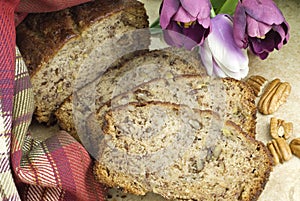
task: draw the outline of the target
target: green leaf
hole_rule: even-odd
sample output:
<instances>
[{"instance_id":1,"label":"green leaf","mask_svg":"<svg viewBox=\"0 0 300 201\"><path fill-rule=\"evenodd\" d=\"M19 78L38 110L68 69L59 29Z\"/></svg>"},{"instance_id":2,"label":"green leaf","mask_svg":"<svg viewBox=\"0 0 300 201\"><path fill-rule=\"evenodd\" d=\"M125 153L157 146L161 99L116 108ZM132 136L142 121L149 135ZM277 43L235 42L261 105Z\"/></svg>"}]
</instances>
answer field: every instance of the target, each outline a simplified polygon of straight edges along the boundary
<instances>
[{"instance_id":1,"label":"green leaf","mask_svg":"<svg viewBox=\"0 0 300 201\"><path fill-rule=\"evenodd\" d=\"M217 13L219 14L220 13L226 14L233 15L235 11L235 9L238 3L238 0L226 0L226 1L218 11Z\"/></svg>"},{"instance_id":2,"label":"green leaf","mask_svg":"<svg viewBox=\"0 0 300 201\"><path fill-rule=\"evenodd\" d=\"M211 0L211 3L213 8L216 14L217 13L218 13L220 9L221 9L223 5L226 1L227 0Z\"/></svg>"}]
</instances>

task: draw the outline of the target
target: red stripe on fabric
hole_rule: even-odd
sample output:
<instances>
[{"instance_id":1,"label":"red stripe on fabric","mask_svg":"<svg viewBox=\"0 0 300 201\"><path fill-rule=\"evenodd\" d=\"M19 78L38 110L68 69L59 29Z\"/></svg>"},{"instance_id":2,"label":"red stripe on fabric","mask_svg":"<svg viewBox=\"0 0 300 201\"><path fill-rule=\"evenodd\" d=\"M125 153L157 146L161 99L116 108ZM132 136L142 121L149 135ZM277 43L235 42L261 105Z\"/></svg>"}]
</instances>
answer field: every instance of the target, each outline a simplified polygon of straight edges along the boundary
<instances>
[{"instance_id":1,"label":"red stripe on fabric","mask_svg":"<svg viewBox=\"0 0 300 201\"><path fill-rule=\"evenodd\" d=\"M54 160L52 156L52 153L49 153L48 147L43 143L43 145L42 145L44 150L46 154L46 156L48 160L51 165L52 170L54 174L55 180L57 184L57 186L62 186L61 181L59 177L61 176L59 175L58 174L56 170L56 163L55 165Z\"/></svg>"},{"instance_id":2,"label":"red stripe on fabric","mask_svg":"<svg viewBox=\"0 0 300 201\"><path fill-rule=\"evenodd\" d=\"M49 147L49 151L53 160L56 164L52 164L56 166L60 179L61 177L61 182L62 188L67 190L66 194L64 195L68 197L69 198L65 200L76 200L76 196L75 191L76 193L76 188L74 179L74 175L72 174L73 170L71 168L69 163L70 163L69 159L65 153L64 144L63 144L59 141L58 136L54 136L46 142L47 147ZM74 151L73 149L73 153L75 153Z\"/></svg>"},{"instance_id":3,"label":"red stripe on fabric","mask_svg":"<svg viewBox=\"0 0 300 201\"><path fill-rule=\"evenodd\" d=\"M21 150L19 150L12 153L12 161L11 161L13 169L14 172L17 177L15 179L18 184L18 185L22 185L21 182L25 180L25 181L29 182L27 181L31 180L31 183L35 183L38 184L38 180L35 168L34 168L32 163L31 165L30 157L29 159L28 155L24 156L24 160L26 160L28 164L27 166L26 164L26 168L22 169L20 165L21 159L23 154ZM30 144L27 145L30 146L29 151L32 150L34 144L33 141L30 141ZM31 179L32 177L33 179L33 180Z\"/></svg>"},{"instance_id":4,"label":"red stripe on fabric","mask_svg":"<svg viewBox=\"0 0 300 201\"><path fill-rule=\"evenodd\" d=\"M14 155L12 156L13 160L11 161L13 169L16 171L15 173L18 174L18 172L20 169L21 168L19 168L22 155L22 151L20 150L18 150L12 153Z\"/></svg>"},{"instance_id":5,"label":"red stripe on fabric","mask_svg":"<svg viewBox=\"0 0 300 201\"><path fill-rule=\"evenodd\" d=\"M37 185L40 185L39 180L37 173L36 167L35 167L34 163L32 163L31 159L27 156L26 155L26 160L27 160L29 164L28 165L31 170L29 171L33 173L35 181L31 181L33 182ZM30 151L34 148L33 144L34 146L33 140L30 146Z\"/></svg>"},{"instance_id":6,"label":"red stripe on fabric","mask_svg":"<svg viewBox=\"0 0 300 201\"><path fill-rule=\"evenodd\" d=\"M15 31L14 16L14 12L15 6L19 3L16 1L0 1L0 59L0 79L1 89L0 93L2 97L2 103L3 111L12 111L13 97L14 74L15 60Z\"/></svg>"},{"instance_id":7,"label":"red stripe on fabric","mask_svg":"<svg viewBox=\"0 0 300 201\"><path fill-rule=\"evenodd\" d=\"M92 169L93 167L93 163L87 152L75 139L73 143L66 146L64 146L65 153L70 160L69 162L75 179L77 191L77 197L81 200L105 200L104 198L105 194L103 186L95 180ZM60 140L63 140L67 138L65 136L64 138L60 138ZM75 155L74 150L76 150L76 154Z\"/></svg>"},{"instance_id":8,"label":"red stripe on fabric","mask_svg":"<svg viewBox=\"0 0 300 201\"><path fill-rule=\"evenodd\" d=\"M73 6L86 2L90 1L92 0L70 0L66 1L56 0L29 0L25 1L22 1L19 6L18 6L16 11L19 12L32 12L30 13L37 12L48 12L60 10L64 8L65 8Z\"/></svg>"},{"instance_id":9,"label":"red stripe on fabric","mask_svg":"<svg viewBox=\"0 0 300 201\"><path fill-rule=\"evenodd\" d=\"M29 186L28 191L28 195L26 196L29 196L24 199L27 201L42 201L43 199L44 188L42 188L39 186Z\"/></svg>"}]
</instances>

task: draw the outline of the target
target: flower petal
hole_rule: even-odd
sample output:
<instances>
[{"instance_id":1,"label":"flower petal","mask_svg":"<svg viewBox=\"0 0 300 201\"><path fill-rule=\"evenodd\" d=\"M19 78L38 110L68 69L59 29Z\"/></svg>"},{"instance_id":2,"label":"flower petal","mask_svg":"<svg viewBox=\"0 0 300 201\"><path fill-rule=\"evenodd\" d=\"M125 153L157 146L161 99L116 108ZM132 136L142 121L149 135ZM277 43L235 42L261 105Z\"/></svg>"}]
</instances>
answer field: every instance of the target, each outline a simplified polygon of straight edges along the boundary
<instances>
[{"instance_id":1,"label":"flower petal","mask_svg":"<svg viewBox=\"0 0 300 201\"><path fill-rule=\"evenodd\" d=\"M183 22L185 23L195 21L197 18L193 16L187 11L182 7L180 6L176 14L174 15L173 20L179 22Z\"/></svg>"},{"instance_id":2,"label":"flower petal","mask_svg":"<svg viewBox=\"0 0 300 201\"><path fill-rule=\"evenodd\" d=\"M172 22L171 22L167 28L168 29L164 29L163 32L164 39L167 44L171 46L180 47L182 47L183 46L184 36L185 35L181 34L182 30L182 28L180 28L174 21Z\"/></svg>"},{"instance_id":3,"label":"flower petal","mask_svg":"<svg viewBox=\"0 0 300 201\"><path fill-rule=\"evenodd\" d=\"M274 46L272 40L264 41L264 43L262 43L260 39L254 38L250 38L250 49L254 54L258 56L262 59L266 59L270 52L274 50L274 48L272 49L269 47ZM266 48L265 47L265 46L269 48L268 49Z\"/></svg>"},{"instance_id":4,"label":"flower petal","mask_svg":"<svg viewBox=\"0 0 300 201\"><path fill-rule=\"evenodd\" d=\"M280 42L282 42L281 36L280 36L278 32L276 32L273 30L271 30L271 31L267 33L265 38L264 39L254 38L249 38L250 42L252 43L253 49L255 53L260 53L264 51L271 52L277 47Z\"/></svg>"},{"instance_id":5,"label":"flower petal","mask_svg":"<svg viewBox=\"0 0 300 201\"><path fill-rule=\"evenodd\" d=\"M282 25L277 25L273 27L273 30L279 34L281 38L281 40L277 43L276 43L275 47L277 50L281 49L284 44L286 44L289 39L289 33L288 35L289 31L288 33L284 28L285 26L284 22Z\"/></svg>"},{"instance_id":6,"label":"flower petal","mask_svg":"<svg viewBox=\"0 0 300 201\"><path fill-rule=\"evenodd\" d=\"M243 69L241 69L240 74L241 79L245 78L248 74L249 72L249 65L247 68Z\"/></svg>"},{"instance_id":7,"label":"flower petal","mask_svg":"<svg viewBox=\"0 0 300 201\"><path fill-rule=\"evenodd\" d=\"M163 33L165 42L171 46L180 47L184 47L188 50L192 50L198 43L192 39L183 34L183 28L179 27L175 21L172 21L167 28L168 29L163 30Z\"/></svg>"},{"instance_id":8,"label":"flower petal","mask_svg":"<svg viewBox=\"0 0 300 201\"><path fill-rule=\"evenodd\" d=\"M232 23L230 19L225 15L218 15L212 19L212 30L211 34L207 38L210 50L211 50L212 54L220 66L220 62L224 67L225 65L227 69L233 72L238 72L242 66L243 67L248 66L249 60L246 51L241 49L235 44L233 36Z\"/></svg>"},{"instance_id":9,"label":"flower petal","mask_svg":"<svg viewBox=\"0 0 300 201\"><path fill-rule=\"evenodd\" d=\"M235 13L233 19L233 28L234 40L238 47L242 48L246 48L248 45L247 37L246 32L246 15L245 10L240 1L239 1L236 7Z\"/></svg>"},{"instance_id":10,"label":"flower petal","mask_svg":"<svg viewBox=\"0 0 300 201\"><path fill-rule=\"evenodd\" d=\"M267 58L269 54L268 52L263 52L257 55L261 58L259 59L262 59L263 60Z\"/></svg>"},{"instance_id":11,"label":"flower petal","mask_svg":"<svg viewBox=\"0 0 300 201\"><path fill-rule=\"evenodd\" d=\"M197 22L195 25L191 26L188 28L183 29L183 34L187 36L189 38L196 42L196 43L201 45L202 44L204 40L208 35L209 30L208 30L204 28L200 25ZM189 42L188 40L187 42Z\"/></svg>"},{"instance_id":12,"label":"flower petal","mask_svg":"<svg viewBox=\"0 0 300 201\"><path fill-rule=\"evenodd\" d=\"M199 52L201 60L203 64L206 69L208 75L211 76L213 75L213 58L211 53L209 49L207 41L206 41L201 45L199 47Z\"/></svg>"},{"instance_id":13,"label":"flower petal","mask_svg":"<svg viewBox=\"0 0 300 201\"><path fill-rule=\"evenodd\" d=\"M262 22L260 22L256 20L249 16L247 16L247 32L250 37L264 37L272 28L272 26L270 25L268 25Z\"/></svg>"},{"instance_id":14,"label":"flower petal","mask_svg":"<svg viewBox=\"0 0 300 201\"><path fill-rule=\"evenodd\" d=\"M231 77L238 80L242 79L247 76L247 75L249 71L249 67L247 65L247 67L236 72L233 72L227 69L224 65L220 65L219 67L223 72L223 73L227 75L225 76Z\"/></svg>"},{"instance_id":15,"label":"flower petal","mask_svg":"<svg viewBox=\"0 0 300 201\"><path fill-rule=\"evenodd\" d=\"M213 74L217 76L218 77L224 78L228 76L225 74L225 73L218 65L214 60L213 62Z\"/></svg>"},{"instance_id":16,"label":"flower petal","mask_svg":"<svg viewBox=\"0 0 300 201\"><path fill-rule=\"evenodd\" d=\"M276 5L273 0L243 0L242 3L244 7L247 14L249 15L253 18L261 22L263 22L269 25L275 24L277 25L281 24L284 20L283 14L282 13Z\"/></svg>"},{"instance_id":17,"label":"flower petal","mask_svg":"<svg viewBox=\"0 0 300 201\"><path fill-rule=\"evenodd\" d=\"M197 18L199 19L197 20L199 24L200 24L205 28L209 28L211 25L211 18L209 17L207 18L201 19Z\"/></svg>"},{"instance_id":18,"label":"flower petal","mask_svg":"<svg viewBox=\"0 0 300 201\"><path fill-rule=\"evenodd\" d=\"M209 0L199 0L195 1L189 0L180 0L182 7L192 15L193 17L203 19L201 18L206 18L210 16L211 5Z\"/></svg>"},{"instance_id":19,"label":"flower petal","mask_svg":"<svg viewBox=\"0 0 300 201\"><path fill-rule=\"evenodd\" d=\"M286 35L285 36L285 41L284 39L283 44L286 44L288 41L290 36L289 31L290 31L290 27L288 23L285 21L281 24L281 26L284 30Z\"/></svg>"},{"instance_id":20,"label":"flower petal","mask_svg":"<svg viewBox=\"0 0 300 201\"><path fill-rule=\"evenodd\" d=\"M160 15L160 24L163 29L167 29L166 28L169 24L171 19L177 11L180 5L180 4L179 0L163 0L162 5L162 7Z\"/></svg>"}]
</instances>

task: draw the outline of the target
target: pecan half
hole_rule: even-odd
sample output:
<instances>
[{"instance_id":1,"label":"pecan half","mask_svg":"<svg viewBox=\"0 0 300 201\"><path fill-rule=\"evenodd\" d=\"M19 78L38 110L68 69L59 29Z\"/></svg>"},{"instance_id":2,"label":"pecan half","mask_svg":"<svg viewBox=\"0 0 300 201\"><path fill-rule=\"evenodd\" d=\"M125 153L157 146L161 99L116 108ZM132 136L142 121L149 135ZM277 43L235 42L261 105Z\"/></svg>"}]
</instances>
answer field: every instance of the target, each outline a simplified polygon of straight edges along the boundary
<instances>
[{"instance_id":1,"label":"pecan half","mask_svg":"<svg viewBox=\"0 0 300 201\"><path fill-rule=\"evenodd\" d=\"M296 138L294 139L290 142L290 146L292 153L296 156L300 158L300 138Z\"/></svg>"},{"instance_id":2,"label":"pecan half","mask_svg":"<svg viewBox=\"0 0 300 201\"><path fill-rule=\"evenodd\" d=\"M289 145L286 141L285 139L281 138L276 138L278 139L274 139L266 144L271 153L273 157L275 164L282 163L291 159L292 157L292 153L291 149Z\"/></svg>"},{"instance_id":3,"label":"pecan half","mask_svg":"<svg viewBox=\"0 0 300 201\"><path fill-rule=\"evenodd\" d=\"M271 114L275 112L282 104L286 102L288 96L289 96L291 89L291 85L287 82L282 82L277 78L270 82L264 91L258 103L258 111L262 113L263 114Z\"/></svg>"},{"instance_id":4,"label":"pecan half","mask_svg":"<svg viewBox=\"0 0 300 201\"><path fill-rule=\"evenodd\" d=\"M257 75L253 75L249 77L246 81L253 90L256 97L259 97L261 95L264 88L268 81L263 76Z\"/></svg>"},{"instance_id":5,"label":"pecan half","mask_svg":"<svg viewBox=\"0 0 300 201\"><path fill-rule=\"evenodd\" d=\"M280 162L279 156L278 153L277 153L273 143L271 142L273 141L267 143L268 150L269 149L271 153L271 154L273 157L273 158L275 165L279 164Z\"/></svg>"}]
</instances>

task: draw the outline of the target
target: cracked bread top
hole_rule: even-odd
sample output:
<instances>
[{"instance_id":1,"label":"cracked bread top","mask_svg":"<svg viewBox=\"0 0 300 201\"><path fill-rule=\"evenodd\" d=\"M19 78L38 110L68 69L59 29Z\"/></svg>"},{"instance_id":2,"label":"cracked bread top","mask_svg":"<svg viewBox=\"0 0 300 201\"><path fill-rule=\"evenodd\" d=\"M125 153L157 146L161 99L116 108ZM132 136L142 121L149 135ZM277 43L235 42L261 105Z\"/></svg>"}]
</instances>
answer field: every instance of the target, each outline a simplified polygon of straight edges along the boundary
<instances>
[{"instance_id":1,"label":"cracked bread top","mask_svg":"<svg viewBox=\"0 0 300 201\"><path fill-rule=\"evenodd\" d=\"M110 59L116 57L116 54L121 54L129 48L133 48L137 47L147 49L150 43L149 30L143 28L148 28L148 18L143 4L135 0L119 0L112 2L101 0L97 0L80 5L55 12L30 14L17 28L17 43L26 64L29 69L35 100L35 116L38 121L50 123L53 118L54 111L61 105L64 100L72 94L78 84L75 83L85 84L89 82L106 68ZM88 60L91 56L94 60Z\"/></svg>"}]
</instances>

